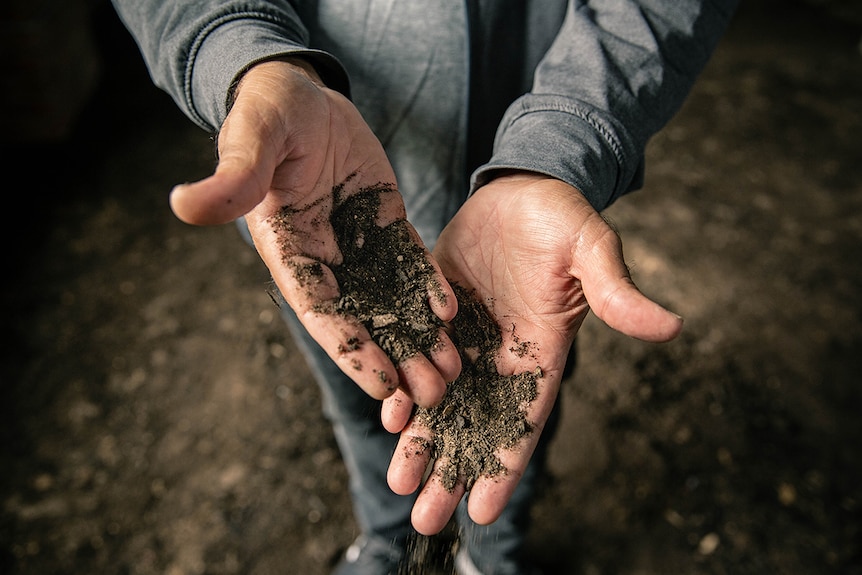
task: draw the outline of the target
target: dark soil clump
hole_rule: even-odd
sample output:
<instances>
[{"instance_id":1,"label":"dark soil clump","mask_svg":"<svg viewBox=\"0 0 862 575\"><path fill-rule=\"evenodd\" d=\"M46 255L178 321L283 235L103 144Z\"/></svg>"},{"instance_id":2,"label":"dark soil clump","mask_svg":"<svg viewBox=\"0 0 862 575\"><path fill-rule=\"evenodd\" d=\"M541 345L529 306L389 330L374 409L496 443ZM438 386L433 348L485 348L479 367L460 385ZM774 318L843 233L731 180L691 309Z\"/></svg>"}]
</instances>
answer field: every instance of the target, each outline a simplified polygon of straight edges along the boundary
<instances>
[{"instance_id":1,"label":"dark soil clump","mask_svg":"<svg viewBox=\"0 0 862 575\"><path fill-rule=\"evenodd\" d=\"M336 301L316 306L316 310L323 313L335 313L357 318L366 328L374 341L383 349L396 365L420 353L430 354L439 341L439 331L443 323L428 306L428 296L444 298L435 277L435 270L425 257L425 251L412 239L408 222L400 219L382 228L376 222L382 194L396 191L392 185L380 184L364 188L345 198L342 184L333 188L333 207L330 222L343 258L341 264L329 266L339 285L340 296ZM306 286L318 281L322 273L321 262L294 267L295 277ZM275 229L288 230L298 211L284 207L272 222Z\"/></svg>"},{"instance_id":2,"label":"dark soil clump","mask_svg":"<svg viewBox=\"0 0 862 575\"><path fill-rule=\"evenodd\" d=\"M425 251L413 241L406 220L399 220L385 227L380 227L375 223L380 201L380 194L393 191L389 185L365 189L341 202L338 201L339 189L334 191L338 207L333 210L331 221L344 259L342 264L332 268L341 290L341 296L336 305L336 312L356 317L365 325L374 340L396 364L419 353L430 353L439 341L439 330L444 324L431 310L427 301L429 290L436 295L441 291L435 279L433 266L426 260Z\"/></svg>"},{"instance_id":3,"label":"dark soil clump","mask_svg":"<svg viewBox=\"0 0 862 575\"><path fill-rule=\"evenodd\" d=\"M384 227L377 224L381 195L396 190L386 183L364 188L345 198L342 184L332 189L333 208L329 220L343 258L342 263L329 266L339 285L340 295L336 301L316 307L321 313L336 313L358 318L368 330L372 338L396 364L420 353L430 354L438 343L440 330L446 326L431 310L427 297L444 297L432 266L428 261L424 249L415 242L405 220L398 220ZM439 460L442 484L450 492L462 480L469 489L479 476L497 476L508 472L496 455L498 450L512 447L533 429L524 411L536 394L536 378L542 375L540 370L508 376L498 374L495 360L502 345L501 331L485 305L470 291L454 283L459 310L449 329L461 356L463 368L460 377L451 384L442 403L433 409L417 409L416 418L434 434L432 458ZM307 287L318 280L323 272L319 262L294 267L295 277ZM272 222L276 230L290 230L296 211L285 207ZM530 349L532 343L517 341L520 356Z\"/></svg>"}]
</instances>

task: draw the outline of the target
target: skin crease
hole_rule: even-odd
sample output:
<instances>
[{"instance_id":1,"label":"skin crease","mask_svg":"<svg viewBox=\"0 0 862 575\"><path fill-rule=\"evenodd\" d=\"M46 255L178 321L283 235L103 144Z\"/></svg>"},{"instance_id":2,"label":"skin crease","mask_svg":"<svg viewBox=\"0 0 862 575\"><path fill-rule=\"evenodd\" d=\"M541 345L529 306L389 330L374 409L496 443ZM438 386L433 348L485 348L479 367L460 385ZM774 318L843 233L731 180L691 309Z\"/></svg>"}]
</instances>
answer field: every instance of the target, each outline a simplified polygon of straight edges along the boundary
<instances>
[{"instance_id":1,"label":"skin crease","mask_svg":"<svg viewBox=\"0 0 862 575\"><path fill-rule=\"evenodd\" d=\"M358 321L313 312L313 305L335 299L339 290L328 267L312 293L295 278L291 265L319 261L336 265L341 260L334 234L311 229L312 213L327 215L332 208L331 189L356 174L344 189L348 194L366 186L396 180L381 145L353 105L343 96L323 86L313 69L300 60L281 60L257 64L245 74L237 89L235 101L218 137L220 161L212 177L174 188L170 205L179 219L194 225L218 225L245 216L257 249L283 295L308 330L346 374L373 397L384 400L382 422L389 431L402 434L389 470L388 482L395 493L411 493L418 490L427 459L406 457L405 445L415 436L434 439L410 419L414 403L430 408L442 399L448 381L453 381L461 371L460 357L449 338L442 333L443 346L430 358L416 357L396 369ZM537 358L519 358L506 350L512 346L511 331L503 330L504 341L497 369L506 374L535 369L537 361L545 373L528 414L536 429L518 448L498 454L509 472L504 478L479 479L470 491L469 514L477 523L491 523L502 511L528 461L557 396L565 356L588 310L622 333L649 341L669 341L681 331L682 320L642 295L629 278L618 236L575 188L554 179L531 173L502 173L469 198L443 232L430 259L440 273L438 280L447 295L442 303L430 297L433 311L445 322L454 318L458 303L443 275L494 299L494 312L501 325L516 325L519 338L536 344ZM422 488L413 510L412 523L419 533L432 534L443 529L465 491L462 484L449 494L433 474ZM284 205L304 212L293 223L298 230L286 239L275 234L269 219ZM406 217L400 194L381 195L381 225ZM346 340L356 338L359 348L347 352ZM355 361L362 363L362 371L351 369Z\"/></svg>"}]
</instances>

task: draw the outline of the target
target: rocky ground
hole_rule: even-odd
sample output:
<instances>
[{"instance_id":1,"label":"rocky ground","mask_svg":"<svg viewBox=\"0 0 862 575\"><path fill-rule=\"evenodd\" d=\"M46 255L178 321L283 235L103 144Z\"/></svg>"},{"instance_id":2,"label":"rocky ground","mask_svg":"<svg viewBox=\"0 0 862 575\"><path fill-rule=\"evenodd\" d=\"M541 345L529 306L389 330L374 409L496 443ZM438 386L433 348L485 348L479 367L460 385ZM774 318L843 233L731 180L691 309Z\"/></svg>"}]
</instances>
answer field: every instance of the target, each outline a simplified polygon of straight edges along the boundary
<instances>
[{"instance_id":1,"label":"rocky ground","mask_svg":"<svg viewBox=\"0 0 862 575\"><path fill-rule=\"evenodd\" d=\"M561 393L562 421L551 450L549 480L536 504L530 554L556 574L862 574L862 462L860 458L862 387L862 269L858 260L862 235L862 52L862 20L851 2L782 2L754 0L745 4L680 114L649 147L646 186L607 211L622 235L635 279L644 290L687 318L681 338L663 346L631 341L590 317L579 336L580 365ZM73 133L62 143L6 147L7 173L24 172L24 181L4 188L24 204L10 212L3 300L6 330L0 391L0 571L11 575L112 573L146 575L325 573L356 534L346 493L346 475L308 372L266 292L267 272L231 226L201 229L178 223L167 207L166 193L174 183L203 176L213 167L213 143L150 84L134 48L108 8L95 9L96 38L103 60L103 81Z\"/></svg>"}]
</instances>

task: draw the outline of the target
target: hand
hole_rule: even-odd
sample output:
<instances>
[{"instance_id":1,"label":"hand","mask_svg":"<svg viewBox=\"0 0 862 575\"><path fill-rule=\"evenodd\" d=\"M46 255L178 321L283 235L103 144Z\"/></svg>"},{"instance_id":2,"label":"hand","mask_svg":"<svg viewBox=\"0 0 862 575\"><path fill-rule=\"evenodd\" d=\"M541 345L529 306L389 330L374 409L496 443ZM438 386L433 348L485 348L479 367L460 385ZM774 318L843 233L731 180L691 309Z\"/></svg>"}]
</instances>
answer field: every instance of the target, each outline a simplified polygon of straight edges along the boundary
<instances>
[{"instance_id":1,"label":"hand","mask_svg":"<svg viewBox=\"0 0 862 575\"><path fill-rule=\"evenodd\" d=\"M468 509L473 520L480 524L490 524L501 514L526 467L557 396L565 360L577 332L590 309L608 325L625 334L648 341L667 341L679 335L683 320L647 298L634 286L624 262L620 239L578 190L560 181L536 174L518 173L498 177L471 196L442 233L433 252L449 280L474 289L483 301L492 301L492 313L497 319L504 337L496 369L505 375L534 370L538 364L545 375L538 380L538 397L530 404L527 415L535 430L515 448L497 454L509 472L502 477L479 478L470 490ZM384 425L391 431L401 431L401 437L389 469L388 482L395 493L406 494L417 491L427 465L429 449L422 458L409 450L411 438L418 437L434 442L429 432L410 418L412 405L398 394L384 403ZM421 533L434 534L445 526L466 489L462 484L449 493L434 472L420 491L412 513L413 526ZM513 334L521 341L531 342L534 353L518 356L511 348L517 347Z\"/></svg>"},{"instance_id":2,"label":"hand","mask_svg":"<svg viewBox=\"0 0 862 575\"><path fill-rule=\"evenodd\" d=\"M180 220L197 225L221 224L245 216L256 247L283 296L309 332L344 371L372 397L382 399L391 395L399 385L404 394L419 405L430 406L439 402L445 392L446 381L453 381L461 367L459 355L445 334L431 358L420 354L401 362L397 369L357 319L319 311L321 305L330 304L339 297L339 287L330 268L341 263L342 256L329 217L336 204L363 188L389 186L391 191L381 192L377 223L382 227L406 217L402 199L395 189L395 176L382 147L353 104L342 95L323 86L313 68L299 60L265 62L250 69L238 85L235 101L218 137L219 163L213 175L196 183L177 186L171 194L171 206ZM443 322L453 318L457 308L454 293L437 268L437 280L445 295L428 298L433 311ZM296 271L320 263L318 278L310 289ZM286 208L291 215L289 225L276 226L274 217ZM406 226L418 245L425 249L414 229ZM426 249L426 257L436 266Z\"/></svg>"}]
</instances>

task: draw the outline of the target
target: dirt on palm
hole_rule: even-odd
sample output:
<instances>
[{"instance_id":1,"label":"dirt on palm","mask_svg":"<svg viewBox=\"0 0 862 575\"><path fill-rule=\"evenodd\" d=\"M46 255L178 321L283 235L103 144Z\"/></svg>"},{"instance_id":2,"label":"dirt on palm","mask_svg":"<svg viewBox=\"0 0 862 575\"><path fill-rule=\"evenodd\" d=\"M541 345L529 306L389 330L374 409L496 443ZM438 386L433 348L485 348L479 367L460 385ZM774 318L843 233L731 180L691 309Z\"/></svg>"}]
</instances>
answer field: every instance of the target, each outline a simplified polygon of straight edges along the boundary
<instances>
[{"instance_id":1,"label":"dirt on palm","mask_svg":"<svg viewBox=\"0 0 862 575\"><path fill-rule=\"evenodd\" d=\"M640 288L686 318L685 331L675 342L658 345L629 340L589 317L578 335L578 367L562 384L559 427L548 454L548 476L534 508L528 548L531 557L554 574L862 574L862 465L860 461L862 385L862 265L862 177L858 135L862 130L862 22L857 3L841 1L746 1L681 112L648 147L645 187L606 210L623 238L627 261ZM21 204L12 214L23 225L7 227L7 279L2 286L6 330L0 391L0 571L9 575L119 573L133 575L326 573L357 533L347 494L347 477L311 375L266 292L270 274L232 226L193 229L174 219L166 195L172 184L205 176L214 168L213 143L150 84L139 57L106 2L91 4L104 81L68 139L51 144L7 145L3 157L29 178L25 188L9 187ZM416 563L430 575L451 574L445 537L419 542L428 559Z\"/></svg>"},{"instance_id":2,"label":"dirt on palm","mask_svg":"<svg viewBox=\"0 0 862 575\"><path fill-rule=\"evenodd\" d=\"M462 373L449 387L441 404L433 408L418 408L415 415L418 422L431 431L434 439L431 456L440 465L434 472L439 473L442 485L451 492L460 482L468 491L479 477L495 477L509 472L497 456L500 450L513 448L534 429L526 415L527 409L537 394L537 379L544 375L538 365L535 370L507 376L498 374L496 360L502 345L501 329L485 305L472 290L453 284L459 303L459 311L452 323L453 338L461 353Z\"/></svg>"},{"instance_id":3,"label":"dirt on palm","mask_svg":"<svg viewBox=\"0 0 862 575\"><path fill-rule=\"evenodd\" d=\"M382 226L378 224L381 196L396 191L392 185L377 184L346 192L356 174L332 189L331 195L300 209L284 207L269 221L285 252L285 260L302 286L310 290L317 289L324 277L324 266L331 272L339 286L339 296L335 301L318 304L314 308L320 314L342 314L363 324L374 342L382 348L396 365L419 354L431 357L440 342L440 332L446 328L458 346L463 368L461 375L450 383L444 400L436 408L416 409L417 422L432 432L433 444L412 445L407 448L421 453L429 448L444 487L451 492L459 482L469 489L480 476L494 477L508 472L497 456L499 450L513 447L533 429L526 417L526 409L536 395L536 378L542 375L541 369L505 377L498 373L495 360L503 343L500 329L488 310L472 291L453 283L459 312L448 326L433 313L428 298L446 298L424 248L417 244L405 219ZM308 230L297 230L297 220L304 220L320 234L332 230L341 258L339 263L321 261L306 253L300 253L302 264L296 264L295 238ZM332 207L328 218L307 216L318 211L320 202ZM352 337L340 345L346 350L358 347L357 339ZM351 369L361 370L365 367L356 360Z\"/></svg>"}]
</instances>

